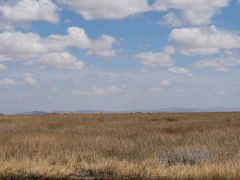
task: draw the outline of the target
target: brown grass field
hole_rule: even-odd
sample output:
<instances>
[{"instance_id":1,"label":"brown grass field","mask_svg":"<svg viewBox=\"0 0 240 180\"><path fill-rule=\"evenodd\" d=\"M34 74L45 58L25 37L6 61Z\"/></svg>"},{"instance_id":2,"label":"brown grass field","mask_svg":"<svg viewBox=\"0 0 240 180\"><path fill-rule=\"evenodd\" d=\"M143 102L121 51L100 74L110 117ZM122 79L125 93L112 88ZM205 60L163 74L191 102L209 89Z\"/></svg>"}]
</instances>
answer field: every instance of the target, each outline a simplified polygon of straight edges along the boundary
<instances>
[{"instance_id":1,"label":"brown grass field","mask_svg":"<svg viewBox=\"0 0 240 180\"><path fill-rule=\"evenodd\" d=\"M8 178L23 179L52 178L81 179L88 176L91 177L107 179L120 179L124 178L137 179L240 179L240 113L160 113L158 114L126 114L112 115L108 114L82 115L50 115L28 116L0 116L0 179Z\"/></svg>"}]
</instances>

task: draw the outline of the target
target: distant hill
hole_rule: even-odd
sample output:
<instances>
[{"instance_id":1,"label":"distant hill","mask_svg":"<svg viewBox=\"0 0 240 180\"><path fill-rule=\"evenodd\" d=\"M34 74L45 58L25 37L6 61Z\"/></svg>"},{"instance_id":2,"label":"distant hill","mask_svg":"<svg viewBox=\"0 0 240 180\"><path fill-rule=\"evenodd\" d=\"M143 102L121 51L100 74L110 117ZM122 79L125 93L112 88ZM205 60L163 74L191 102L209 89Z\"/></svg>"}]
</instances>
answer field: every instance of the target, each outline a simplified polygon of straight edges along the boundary
<instances>
[{"instance_id":1,"label":"distant hill","mask_svg":"<svg viewBox=\"0 0 240 180\"><path fill-rule=\"evenodd\" d=\"M188 108L174 107L171 107L167 108L163 108L151 111L154 112L240 112L240 108L224 108L220 107L206 108Z\"/></svg>"},{"instance_id":2,"label":"distant hill","mask_svg":"<svg viewBox=\"0 0 240 180\"><path fill-rule=\"evenodd\" d=\"M39 115L48 114L48 112L38 111L34 111L30 112L18 113L20 115Z\"/></svg>"},{"instance_id":3,"label":"distant hill","mask_svg":"<svg viewBox=\"0 0 240 180\"><path fill-rule=\"evenodd\" d=\"M75 114L91 114L104 113L104 111L96 110L81 110L73 112Z\"/></svg>"},{"instance_id":4,"label":"distant hill","mask_svg":"<svg viewBox=\"0 0 240 180\"><path fill-rule=\"evenodd\" d=\"M117 113L122 114L126 113L143 112L151 112L155 113L162 112L240 112L240 108L224 108L220 107L206 108L191 108L173 107L169 107L165 108L162 108L150 110L146 110L140 109L142 110L124 111L111 111L93 110L88 110L70 111L51 111L53 112L36 111L20 113L20 115L36 115L53 114L97 114L101 113L108 114L112 114Z\"/></svg>"}]
</instances>

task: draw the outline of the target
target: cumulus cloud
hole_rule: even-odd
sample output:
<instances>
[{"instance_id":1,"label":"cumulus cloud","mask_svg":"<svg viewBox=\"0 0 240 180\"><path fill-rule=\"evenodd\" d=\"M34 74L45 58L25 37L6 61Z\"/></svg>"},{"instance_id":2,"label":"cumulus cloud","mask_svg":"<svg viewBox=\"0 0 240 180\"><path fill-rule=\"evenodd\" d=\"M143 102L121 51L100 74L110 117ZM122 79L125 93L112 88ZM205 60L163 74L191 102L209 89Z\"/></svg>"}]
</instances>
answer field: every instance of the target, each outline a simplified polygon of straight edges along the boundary
<instances>
[{"instance_id":1,"label":"cumulus cloud","mask_svg":"<svg viewBox=\"0 0 240 180\"><path fill-rule=\"evenodd\" d=\"M108 88L108 90L109 92L118 93L122 92L122 87L112 86Z\"/></svg>"},{"instance_id":2,"label":"cumulus cloud","mask_svg":"<svg viewBox=\"0 0 240 180\"><path fill-rule=\"evenodd\" d=\"M76 63L77 59L70 55L67 51L68 47L75 47L86 50L88 55L93 55L103 57L113 57L117 55L113 47L116 42L116 38L106 35L100 36L97 40L93 40L89 38L84 29L76 27L69 27L67 31L67 35L61 35L55 34L48 37L42 38L38 34L34 33L12 32L7 32L7 31L0 33L0 61L6 61L29 60L39 60L46 65L50 65L54 63L59 67L64 68L65 64L67 69L80 69L83 67L83 63L80 61Z\"/></svg>"},{"instance_id":3,"label":"cumulus cloud","mask_svg":"<svg viewBox=\"0 0 240 180\"><path fill-rule=\"evenodd\" d=\"M112 87L104 88L94 88L93 90L93 94L100 95L111 93L118 93L122 92L122 88L120 87L114 86L110 86Z\"/></svg>"},{"instance_id":4,"label":"cumulus cloud","mask_svg":"<svg viewBox=\"0 0 240 180\"><path fill-rule=\"evenodd\" d=\"M99 0L23 0L10 0L8 1L0 0L0 28L7 29L13 29L17 25L21 25L30 23L34 21L44 21L52 23L58 23L60 19L59 16L59 12L62 7L67 7L77 12L86 20L103 19L122 19L134 15L147 12L166 12L160 23L161 24L176 27L189 24L190 25L206 25L211 23L211 19L221 11L221 9L227 7L230 1L231 0L213 0L209 2L208 0L195 1L189 0L157 0L153 3L151 5L148 0L123 0L119 1ZM176 13L171 13L172 9L178 12Z\"/></svg>"},{"instance_id":5,"label":"cumulus cloud","mask_svg":"<svg viewBox=\"0 0 240 180\"><path fill-rule=\"evenodd\" d=\"M209 24L211 23L211 19L217 14L218 14L221 9L228 6L230 0L210 0L212 1L204 0L195 1L191 0L156 0L156 2L154 5L155 10L162 11L166 11L172 9L178 10L181 16L181 19L189 24L194 25L204 25ZM178 21L178 17L170 15L172 16L167 17L169 23L172 24Z\"/></svg>"},{"instance_id":6,"label":"cumulus cloud","mask_svg":"<svg viewBox=\"0 0 240 180\"><path fill-rule=\"evenodd\" d=\"M172 57L172 56L175 52L175 49L172 47L168 46L162 51L164 52L145 52L137 54L136 57L137 58L141 61L142 64L146 66L151 68L160 67L170 67L174 65L175 63L175 62Z\"/></svg>"},{"instance_id":7,"label":"cumulus cloud","mask_svg":"<svg viewBox=\"0 0 240 180\"><path fill-rule=\"evenodd\" d=\"M103 88L97 88L95 87L90 90L84 90L72 91L72 95L79 96L87 96L102 95L116 93L121 93L123 89L121 88L123 87L113 86L109 86L111 87Z\"/></svg>"},{"instance_id":8,"label":"cumulus cloud","mask_svg":"<svg viewBox=\"0 0 240 180\"><path fill-rule=\"evenodd\" d=\"M208 68L213 69L219 71L226 71L230 68L232 67L239 66L240 64L240 57L239 59L238 55L231 55L226 54L228 55L222 55L222 56L211 59L200 60L193 65L198 68Z\"/></svg>"},{"instance_id":9,"label":"cumulus cloud","mask_svg":"<svg viewBox=\"0 0 240 180\"><path fill-rule=\"evenodd\" d=\"M59 37L63 40L69 45L73 45L77 47L85 49L85 48L89 48L91 46L92 42L92 41L88 36L86 32L83 28L74 27L70 27L67 29L68 35L64 37Z\"/></svg>"},{"instance_id":10,"label":"cumulus cloud","mask_svg":"<svg viewBox=\"0 0 240 180\"><path fill-rule=\"evenodd\" d=\"M12 0L8 1L0 1L0 7L1 21L9 24L13 23L14 24L29 23L33 21L46 21L52 23L57 23L59 20L58 13L58 9L59 9L56 4L55 4L50 0L18 0L20 1L15 0Z\"/></svg>"},{"instance_id":11,"label":"cumulus cloud","mask_svg":"<svg viewBox=\"0 0 240 180\"><path fill-rule=\"evenodd\" d=\"M0 3L1 23L3 28L11 27L11 25L29 23L35 21L46 21L51 23L55 23L59 22L59 18L58 11L61 9L53 2L57 2L59 6L67 7L77 12L86 20L103 19L122 19L139 13L159 11L167 13L162 20L164 24L169 24L172 26L178 26L183 24L198 25L203 25L210 24L213 17L221 11L221 9L228 6L230 0L214 0L210 1L206 0L197 1L187 0L156 0L151 6L147 0L123 0L119 1L99 0L26 0L11 0L7 1L1 0ZM173 9L176 10L179 15L168 12Z\"/></svg>"},{"instance_id":12,"label":"cumulus cloud","mask_svg":"<svg viewBox=\"0 0 240 180\"><path fill-rule=\"evenodd\" d=\"M1 64L0 65L0 72L2 70L6 70L7 68L5 65Z\"/></svg>"},{"instance_id":13,"label":"cumulus cloud","mask_svg":"<svg viewBox=\"0 0 240 180\"><path fill-rule=\"evenodd\" d=\"M171 12L168 13L162 17L161 21L158 24L162 26L166 26L167 25L173 27L179 27L184 25L185 24L183 20L182 21L181 17L177 16L175 13Z\"/></svg>"},{"instance_id":14,"label":"cumulus cloud","mask_svg":"<svg viewBox=\"0 0 240 180\"><path fill-rule=\"evenodd\" d=\"M110 36L106 35L102 35L100 38L92 43L91 47L88 52L89 55L94 55L102 57L115 57L116 55L115 49L114 51L112 48L113 44L115 44L117 42L116 39Z\"/></svg>"},{"instance_id":15,"label":"cumulus cloud","mask_svg":"<svg viewBox=\"0 0 240 180\"><path fill-rule=\"evenodd\" d=\"M18 83L13 79L6 78L1 80L0 81L0 85L15 85Z\"/></svg>"},{"instance_id":16,"label":"cumulus cloud","mask_svg":"<svg viewBox=\"0 0 240 180\"><path fill-rule=\"evenodd\" d=\"M58 0L59 3L65 5L70 8L74 10L82 16L87 20L100 19L122 19L131 15L132 15L148 11L150 10L150 7L147 0L130 0L132 1L126 0L117 1L101 0Z\"/></svg>"},{"instance_id":17,"label":"cumulus cloud","mask_svg":"<svg viewBox=\"0 0 240 180\"><path fill-rule=\"evenodd\" d=\"M25 75L24 81L26 84L34 86L38 84L37 80L33 78L31 74L26 74L28 75Z\"/></svg>"},{"instance_id":18,"label":"cumulus cloud","mask_svg":"<svg viewBox=\"0 0 240 180\"><path fill-rule=\"evenodd\" d=\"M182 67L172 67L168 69L169 72L175 74L185 74L190 73L190 70L187 69Z\"/></svg>"},{"instance_id":19,"label":"cumulus cloud","mask_svg":"<svg viewBox=\"0 0 240 180\"><path fill-rule=\"evenodd\" d=\"M41 64L44 65L53 66L59 68L64 68L72 70L80 70L84 67L84 63L73 56L70 53L66 52L62 52L60 53L51 53L45 54L39 57L37 61Z\"/></svg>"},{"instance_id":20,"label":"cumulus cloud","mask_svg":"<svg viewBox=\"0 0 240 180\"><path fill-rule=\"evenodd\" d=\"M87 20L102 19L122 19L132 15L148 12L158 11L162 12L168 12L173 9L179 11L181 21L180 23L181 25L183 20L186 23L193 25L203 25L210 24L213 17L220 12L221 9L228 6L230 0L214 0L210 1L206 0L197 1L187 0L156 0L151 6L148 2L148 0L123 0L119 1L99 0L58 0L58 3L66 6L80 14L83 18ZM164 19L166 23L173 25L179 24L179 18L173 14L167 14Z\"/></svg>"},{"instance_id":21,"label":"cumulus cloud","mask_svg":"<svg viewBox=\"0 0 240 180\"><path fill-rule=\"evenodd\" d=\"M1 33L0 34L0 61L16 60L33 58L37 55L46 51L44 44L40 43L41 39L38 34L33 33L13 32L3 32Z\"/></svg>"},{"instance_id":22,"label":"cumulus cloud","mask_svg":"<svg viewBox=\"0 0 240 180\"><path fill-rule=\"evenodd\" d=\"M87 54L102 57L112 57L116 56L116 52L113 48L117 41L114 37L107 35L101 35L98 39L94 40L89 37L86 32L83 28L75 27L70 27L66 30L68 34L64 36L58 35L52 35L47 38L41 40L41 43L45 46L47 50L56 51L61 51L67 48L68 47L76 47L87 50Z\"/></svg>"},{"instance_id":23,"label":"cumulus cloud","mask_svg":"<svg viewBox=\"0 0 240 180\"><path fill-rule=\"evenodd\" d=\"M172 30L171 34L170 35L170 40L174 41L179 45L181 53L185 55L193 56L194 55L205 55L217 53L221 50L228 50L233 49L240 48L240 36L239 32L229 31L215 27L216 26L210 26L212 27L197 28L199 27L187 28L179 28Z\"/></svg>"}]
</instances>

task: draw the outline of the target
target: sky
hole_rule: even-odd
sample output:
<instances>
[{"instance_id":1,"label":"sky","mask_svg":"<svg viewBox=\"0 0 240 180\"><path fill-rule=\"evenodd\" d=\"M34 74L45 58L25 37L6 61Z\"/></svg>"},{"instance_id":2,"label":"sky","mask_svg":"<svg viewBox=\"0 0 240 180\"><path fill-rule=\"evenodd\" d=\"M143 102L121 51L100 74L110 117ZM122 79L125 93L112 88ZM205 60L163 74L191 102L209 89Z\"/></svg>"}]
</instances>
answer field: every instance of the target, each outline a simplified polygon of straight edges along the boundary
<instances>
[{"instance_id":1,"label":"sky","mask_svg":"<svg viewBox=\"0 0 240 180\"><path fill-rule=\"evenodd\" d=\"M38 110L43 111L54 111L58 110L71 111L90 109L122 111L143 109L148 110L169 107L202 108L219 107L240 108L240 0L234 0L128 0L115 1L110 0L0 0L0 113L18 113Z\"/></svg>"}]
</instances>

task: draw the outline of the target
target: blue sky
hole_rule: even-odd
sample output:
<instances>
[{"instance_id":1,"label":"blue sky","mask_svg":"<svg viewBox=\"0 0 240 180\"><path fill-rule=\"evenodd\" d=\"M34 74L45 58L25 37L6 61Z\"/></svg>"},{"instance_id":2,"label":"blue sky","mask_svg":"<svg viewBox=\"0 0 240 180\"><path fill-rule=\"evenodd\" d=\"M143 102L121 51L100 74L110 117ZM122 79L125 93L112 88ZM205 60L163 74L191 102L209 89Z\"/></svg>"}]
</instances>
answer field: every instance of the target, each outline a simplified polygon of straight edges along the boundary
<instances>
[{"instance_id":1,"label":"blue sky","mask_svg":"<svg viewBox=\"0 0 240 180\"><path fill-rule=\"evenodd\" d=\"M0 1L0 113L12 113L38 110L47 111L62 110L71 111L85 109L116 110L154 109L166 107L190 107L194 108L223 107L240 108L240 23L240 2L236 0L201 0L197 1L187 0L124 0L120 1L100 0L18 0Z\"/></svg>"}]
</instances>

